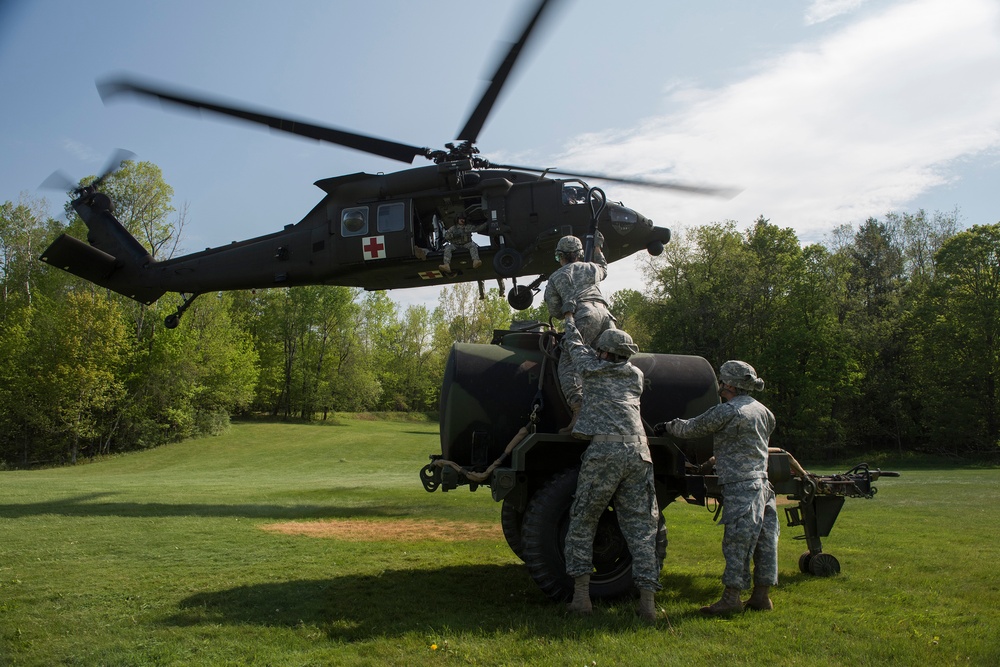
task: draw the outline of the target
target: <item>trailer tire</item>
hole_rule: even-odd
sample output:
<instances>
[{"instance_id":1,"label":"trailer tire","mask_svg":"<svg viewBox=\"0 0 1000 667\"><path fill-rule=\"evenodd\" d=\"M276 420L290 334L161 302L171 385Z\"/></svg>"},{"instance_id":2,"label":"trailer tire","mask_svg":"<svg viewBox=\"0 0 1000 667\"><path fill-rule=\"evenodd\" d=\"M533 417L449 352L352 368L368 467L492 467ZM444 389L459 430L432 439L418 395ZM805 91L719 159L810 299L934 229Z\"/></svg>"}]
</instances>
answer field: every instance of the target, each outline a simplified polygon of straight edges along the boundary
<instances>
[{"instance_id":1,"label":"trailer tire","mask_svg":"<svg viewBox=\"0 0 1000 667\"><path fill-rule=\"evenodd\" d=\"M822 577L827 577L839 574L841 569L838 559L832 555L824 552L820 552L813 555L808 564L809 572L815 576Z\"/></svg>"},{"instance_id":2,"label":"trailer tire","mask_svg":"<svg viewBox=\"0 0 1000 667\"><path fill-rule=\"evenodd\" d=\"M522 561L524 560L523 553L522 528L525 512L517 510L514 504L508 499L504 499L501 510L501 526L503 534L508 545L511 549Z\"/></svg>"},{"instance_id":3,"label":"trailer tire","mask_svg":"<svg viewBox=\"0 0 1000 667\"><path fill-rule=\"evenodd\" d=\"M564 548L569 522L569 511L577 485L579 468L572 468L556 474L546 481L530 499L521 526L522 559L526 564L530 575L542 591L552 600L563 601L572 598L573 580L566 574ZM633 594L632 559L614 514L612 506L601 515L595 540L594 565L590 587L591 597L597 599L610 599ZM661 512L656 539L656 555L660 567L665 557L667 540L666 527Z\"/></svg>"},{"instance_id":4,"label":"trailer tire","mask_svg":"<svg viewBox=\"0 0 1000 667\"><path fill-rule=\"evenodd\" d=\"M804 551L800 556L798 562L798 566L801 573L805 574L809 574L809 564L813 554L809 551Z\"/></svg>"}]
</instances>

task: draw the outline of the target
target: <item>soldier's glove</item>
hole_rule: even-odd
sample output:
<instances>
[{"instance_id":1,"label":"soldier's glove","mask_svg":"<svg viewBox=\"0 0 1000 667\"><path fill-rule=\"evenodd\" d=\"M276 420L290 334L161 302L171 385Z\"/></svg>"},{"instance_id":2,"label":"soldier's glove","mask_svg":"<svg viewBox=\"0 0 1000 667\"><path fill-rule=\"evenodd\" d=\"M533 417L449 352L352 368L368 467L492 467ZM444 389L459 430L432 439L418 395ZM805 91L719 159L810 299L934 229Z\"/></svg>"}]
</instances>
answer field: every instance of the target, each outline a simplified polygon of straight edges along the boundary
<instances>
[{"instance_id":1,"label":"soldier's glove","mask_svg":"<svg viewBox=\"0 0 1000 667\"><path fill-rule=\"evenodd\" d=\"M714 462L710 460L702 464L699 468L699 472L704 475L712 473L714 469Z\"/></svg>"},{"instance_id":2,"label":"soldier's glove","mask_svg":"<svg viewBox=\"0 0 1000 667\"><path fill-rule=\"evenodd\" d=\"M666 435L667 431L667 422L661 422L653 425L653 432L655 436L661 436Z\"/></svg>"}]
</instances>

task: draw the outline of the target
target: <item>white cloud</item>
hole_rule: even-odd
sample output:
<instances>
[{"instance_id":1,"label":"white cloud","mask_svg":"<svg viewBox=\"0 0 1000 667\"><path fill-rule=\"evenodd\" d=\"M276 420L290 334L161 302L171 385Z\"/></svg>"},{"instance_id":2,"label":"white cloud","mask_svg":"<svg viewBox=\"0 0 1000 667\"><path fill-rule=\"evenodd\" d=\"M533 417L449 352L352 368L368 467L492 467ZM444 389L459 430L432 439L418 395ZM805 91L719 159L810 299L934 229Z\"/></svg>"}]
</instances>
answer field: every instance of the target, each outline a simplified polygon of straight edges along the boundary
<instances>
[{"instance_id":1,"label":"white cloud","mask_svg":"<svg viewBox=\"0 0 1000 667\"><path fill-rule=\"evenodd\" d=\"M865 0L814 0L807 9L805 17L805 24L810 25L824 22L840 15L852 12L867 1Z\"/></svg>"},{"instance_id":2,"label":"white cloud","mask_svg":"<svg viewBox=\"0 0 1000 667\"><path fill-rule=\"evenodd\" d=\"M1000 6L991 0L922 0L898 3L880 14L859 19L814 44L799 45L767 62L759 63L753 76L717 89L689 88L672 92L668 101L677 111L666 117L649 118L638 128L584 137L558 162L566 167L599 164L608 173L639 174L743 187L745 192L729 202L614 188L631 205L667 227L679 220L691 225L733 218L744 225L763 214L781 227L794 227L803 240L817 240L834 226L897 209L925 191L959 176L951 169L963 158L998 148L1000 139Z\"/></svg>"},{"instance_id":3,"label":"white cloud","mask_svg":"<svg viewBox=\"0 0 1000 667\"><path fill-rule=\"evenodd\" d=\"M73 139L64 139L63 143L63 147L65 151L77 159L83 162L94 163L100 162L103 158L96 150L89 146Z\"/></svg>"}]
</instances>

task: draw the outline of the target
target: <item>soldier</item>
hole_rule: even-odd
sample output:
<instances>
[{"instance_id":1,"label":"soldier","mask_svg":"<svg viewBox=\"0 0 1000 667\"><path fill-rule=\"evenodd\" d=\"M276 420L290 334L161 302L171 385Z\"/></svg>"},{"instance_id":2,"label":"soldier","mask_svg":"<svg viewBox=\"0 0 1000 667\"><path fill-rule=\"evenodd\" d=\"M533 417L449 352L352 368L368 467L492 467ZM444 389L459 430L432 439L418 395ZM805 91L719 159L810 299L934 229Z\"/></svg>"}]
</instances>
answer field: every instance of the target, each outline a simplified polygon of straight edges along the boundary
<instances>
[{"instance_id":1,"label":"soldier","mask_svg":"<svg viewBox=\"0 0 1000 667\"><path fill-rule=\"evenodd\" d=\"M583 246L579 238L572 236L563 236L556 245L555 259L561 266L549 276L543 298L551 315L559 320L567 313L574 313L576 326L585 344L592 345L601 333L615 326L615 321L608 309L608 305L598 285L607 275L607 262L601 249L603 239L598 232L593 262L583 262ZM565 338L563 352L558 365L558 373L562 390L573 415L568 426L559 432L571 432L578 416L582 399L582 385L579 372L575 367L571 355L565 353Z\"/></svg>"},{"instance_id":2,"label":"soldier","mask_svg":"<svg viewBox=\"0 0 1000 667\"><path fill-rule=\"evenodd\" d=\"M724 362L719 371L720 396L726 401L689 420L677 419L654 426L655 434L667 434L686 439L713 435L714 462L723 496L722 522L725 527L722 547L726 563L722 581L726 589L719 601L701 608L701 612L710 615L728 614L745 609L772 610L769 588L777 583L777 552L779 529L774 490L768 480L767 468L770 436L775 427L775 418L769 409L749 395L747 391L762 390L764 386L753 367L741 360ZM750 565L752 558L754 566L752 594L744 606L740 599L741 591L750 587L751 580Z\"/></svg>"},{"instance_id":3,"label":"soldier","mask_svg":"<svg viewBox=\"0 0 1000 667\"><path fill-rule=\"evenodd\" d=\"M575 498L570 510L570 522L565 543L566 573L574 579L574 596L567 610L578 613L592 613L592 604L589 593L590 575L593 569L593 545L599 518L614 498L615 515L633 558L633 578L640 591L638 612L643 621L656 622L654 595L660 588L655 546L659 515L654 486L653 467L639 410L644 375L627 360L639 350L626 332L616 329L606 330L599 336L594 348L583 343L571 312L566 317L565 355L572 355L583 381L582 408L572 435L590 441L583 455Z\"/></svg>"},{"instance_id":4,"label":"soldier","mask_svg":"<svg viewBox=\"0 0 1000 667\"><path fill-rule=\"evenodd\" d=\"M474 269L479 268L482 263L479 257L479 248L472 238L473 233L485 233L488 227L487 222L475 227L466 225L466 216L462 213L457 219L456 224L444 231L444 237L448 242L444 248L444 262L438 267L446 273L451 271L450 263L455 247L464 248L468 250L472 259L472 265Z\"/></svg>"}]
</instances>

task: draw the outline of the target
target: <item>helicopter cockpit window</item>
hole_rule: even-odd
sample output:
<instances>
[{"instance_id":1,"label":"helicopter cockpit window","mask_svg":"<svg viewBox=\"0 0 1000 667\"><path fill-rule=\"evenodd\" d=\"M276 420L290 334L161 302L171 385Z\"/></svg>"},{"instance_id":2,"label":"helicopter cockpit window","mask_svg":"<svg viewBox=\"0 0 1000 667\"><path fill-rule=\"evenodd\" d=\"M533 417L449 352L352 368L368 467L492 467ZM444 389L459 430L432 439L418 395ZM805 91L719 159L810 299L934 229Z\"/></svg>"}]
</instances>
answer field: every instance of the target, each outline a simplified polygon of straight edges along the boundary
<instances>
[{"instance_id":1,"label":"helicopter cockpit window","mask_svg":"<svg viewBox=\"0 0 1000 667\"><path fill-rule=\"evenodd\" d=\"M586 203L587 197L587 189L578 185L568 184L564 184L562 196L563 198L563 203L573 205Z\"/></svg>"},{"instance_id":2,"label":"helicopter cockpit window","mask_svg":"<svg viewBox=\"0 0 1000 667\"><path fill-rule=\"evenodd\" d=\"M402 201L397 203L383 204L378 206L377 221L377 231L380 233L395 232L405 230L405 205Z\"/></svg>"},{"instance_id":3,"label":"helicopter cockpit window","mask_svg":"<svg viewBox=\"0 0 1000 667\"><path fill-rule=\"evenodd\" d=\"M610 210L610 215L612 222L627 223L633 224L637 223L638 219L636 212L630 209L620 206L616 206Z\"/></svg>"},{"instance_id":4,"label":"helicopter cockpit window","mask_svg":"<svg viewBox=\"0 0 1000 667\"><path fill-rule=\"evenodd\" d=\"M368 233L368 207L354 207L344 209L342 213L341 234L345 237L364 235Z\"/></svg>"}]
</instances>

